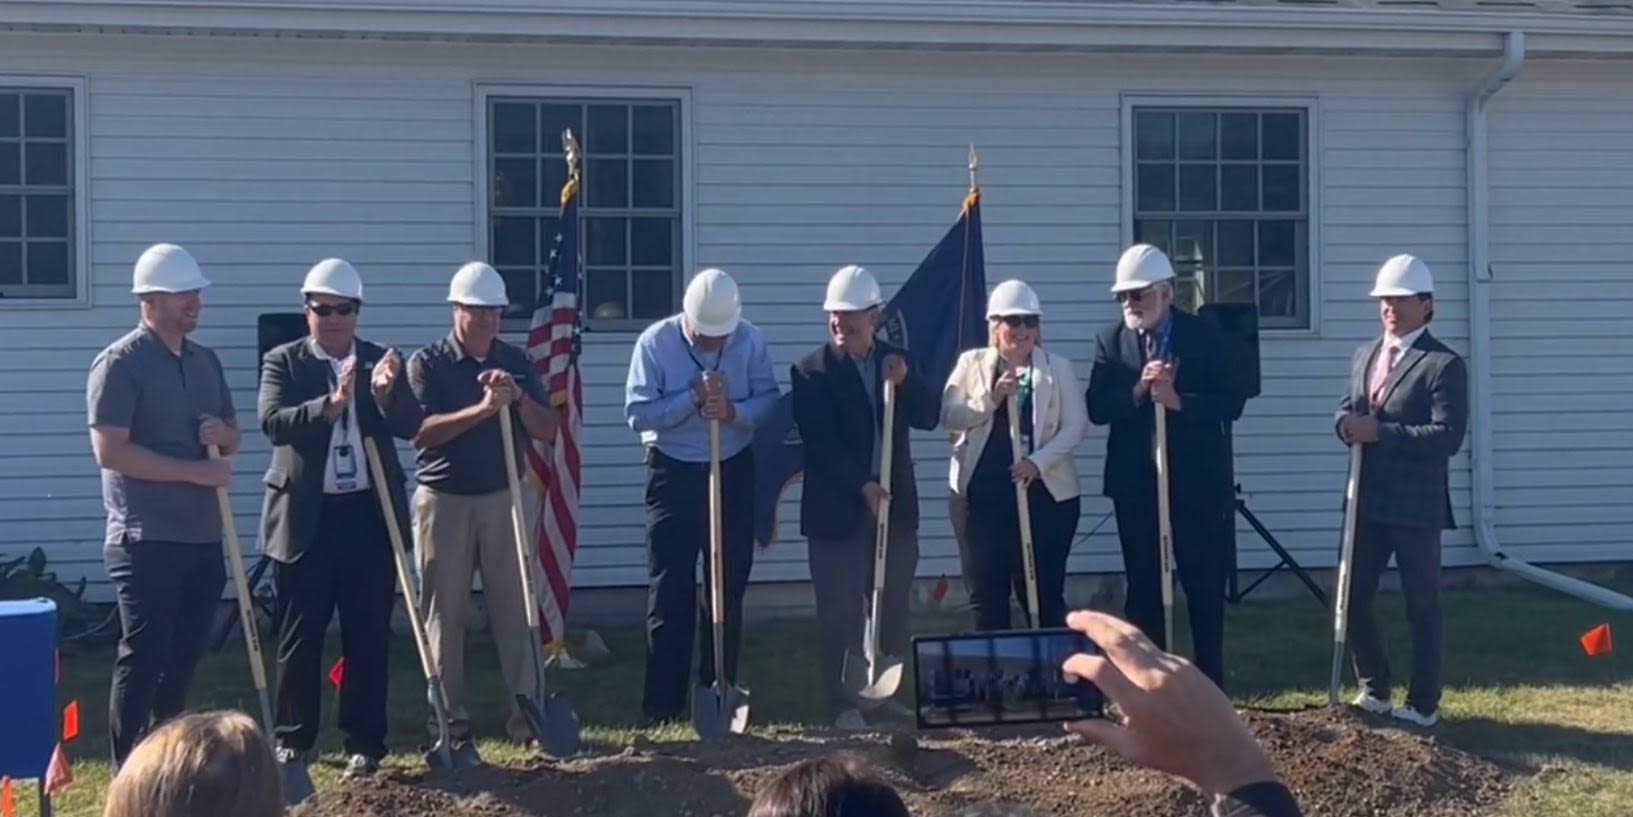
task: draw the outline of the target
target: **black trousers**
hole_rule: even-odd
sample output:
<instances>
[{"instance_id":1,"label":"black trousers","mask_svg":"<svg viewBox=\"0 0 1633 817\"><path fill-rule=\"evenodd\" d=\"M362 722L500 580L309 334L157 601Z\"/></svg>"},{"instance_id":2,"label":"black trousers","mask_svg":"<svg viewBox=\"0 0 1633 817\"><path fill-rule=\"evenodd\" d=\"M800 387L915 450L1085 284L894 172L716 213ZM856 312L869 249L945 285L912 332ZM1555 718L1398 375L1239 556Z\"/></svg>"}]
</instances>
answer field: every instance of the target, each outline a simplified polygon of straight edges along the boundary
<instances>
[{"instance_id":1,"label":"black trousers","mask_svg":"<svg viewBox=\"0 0 1633 817\"><path fill-rule=\"evenodd\" d=\"M971 494L966 501L965 535L961 541L961 561L971 596L975 627L981 631L1011 629L1011 593L1024 611L1029 609L1021 544L1018 505L1013 490L1000 494ZM1040 622L1032 626L1065 627L1064 585L1067 561L1080 519L1080 497L1057 502L1039 479L1029 486L1028 495L1037 577Z\"/></svg>"},{"instance_id":2,"label":"black trousers","mask_svg":"<svg viewBox=\"0 0 1633 817\"><path fill-rule=\"evenodd\" d=\"M1390 700L1392 688L1391 670L1373 608L1379 581L1393 554L1399 569L1411 639L1411 679L1406 703L1424 715L1436 712L1440 701L1443 627L1440 604L1441 531L1437 529L1393 526L1359 519L1356 535L1347 636L1359 682L1366 691L1382 700Z\"/></svg>"},{"instance_id":3,"label":"black trousers","mask_svg":"<svg viewBox=\"0 0 1633 817\"><path fill-rule=\"evenodd\" d=\"M143 541L115 543L105 546L105 565L115 589L121 632L112 679L109 707L110 741L113 763L117 769L150 729L183 712L196 667L205 650L207 637L220 604L226 578L221 543L202 544Z\"/></svg>"},{"instance_id":4,"label":"black trousers","mask_svg":"<svg viewBox=\"0 0 1633 817\"><path fill-rule=\"evenodd\" d=\"M708 463L681 463L650 449L646 497L649 580L646 669L642 709L648 721L680 720L687 711L694 633L700 641L698 679L703 687L714 684L714 646L710 609ZM754 465L751 452L747 450L721 463L725 571L724 660L728 680L736 681L742 629L742 604L753 562ZM703 591L700 596L696 579L701 556L703 561Z\"/></svg>"},{"instance_id":5,"label":"black trousers","mask_svg":"<svg viewBox=\"0 0 1633 817\"><path fill-rule=\"evenodd\" d=\"M344 674L339 693L338 723L345 736L345 752L379 758L386 754L387 703L390 620L395 601L395 570L387 532L376 496L372 490L324 497L314 542L295 562L274 564L279 644L275 736L279 745L304 752L315 747L321 724L321 691L327 675L323 662L324 637L337 609L339 614Z\"/></svg>"},{"instance_id":6,"label":"black trousers","mask_svg":"<svg viewBox=\"0 0 1633 817\"><path fill-rule=\"evenodd\" d=\"M1170 508L1175 565L1179 585L1183 588L1191 626L1195 666L1224 690L1224 630L1226 581L1228 577L1228 525L1233 524L1229 509L1221 502L1186 500L1183 492L1171 491L1173 498ZM1124 558L1127 592L1124 616L1164 650L1172 648L1165 641L1165 616L1162 604L1160 543L1155 491L1146 499L1113 503Z\"/></svg>"}]
</instances>

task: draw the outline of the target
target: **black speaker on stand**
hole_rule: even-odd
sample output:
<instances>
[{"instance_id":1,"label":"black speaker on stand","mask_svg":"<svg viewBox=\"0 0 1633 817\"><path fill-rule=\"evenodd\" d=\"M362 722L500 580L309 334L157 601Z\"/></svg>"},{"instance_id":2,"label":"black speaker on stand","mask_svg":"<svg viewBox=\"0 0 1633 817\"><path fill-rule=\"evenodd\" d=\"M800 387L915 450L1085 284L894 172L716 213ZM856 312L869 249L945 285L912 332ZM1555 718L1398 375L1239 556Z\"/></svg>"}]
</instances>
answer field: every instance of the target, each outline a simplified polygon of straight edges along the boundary
<instances>
[{"instance_id":1,"label":"black speaker on stand","mask_svg":"<svg viewBox=\"0 0 1633 817\"><path fill-rule=\"evenodd\" d=\"M306 315L301 312L287 313L262 313L257 320L257 371L260 372L260 363L271 349L307 335ZM276 596L270 584L262 589L263 579L271 564L271 560L263 554L249 571L248 582L254 597L252 607L271 622L275 620ZM238 610L234 607L229 609L217 620L212 637L212 651L220 652L234 633L239 631Z\"/></svg>"},{"instance_id":2,"label":"black speaker on stand","mask_svg":"<svg viewBox=\"0 0 1633 817\"><path fill-rule=\"evenodd\" d=\"M1328 602L1324 592L1247 506L1243 489L1234 477L1234 439L1233 422L1227 421L1224 429L1227 451L1229 506L1246 521L1279 558L1278 563L1264 572L1243 589L1239 584L1238 549L1235 524L1226 525L1230 568L1227 581L1226 599L1231 603L1240 603L1250 593L1274 574L1284 568L1290 569L1324 608ZM1261 365L1257 305L1249 303L1216 303L1203 305L1198 311L1198 316L1213 323L1227 338L1227 365L1237 389L1248 400L1261 394Z\"/></svg>"}]
</instances>

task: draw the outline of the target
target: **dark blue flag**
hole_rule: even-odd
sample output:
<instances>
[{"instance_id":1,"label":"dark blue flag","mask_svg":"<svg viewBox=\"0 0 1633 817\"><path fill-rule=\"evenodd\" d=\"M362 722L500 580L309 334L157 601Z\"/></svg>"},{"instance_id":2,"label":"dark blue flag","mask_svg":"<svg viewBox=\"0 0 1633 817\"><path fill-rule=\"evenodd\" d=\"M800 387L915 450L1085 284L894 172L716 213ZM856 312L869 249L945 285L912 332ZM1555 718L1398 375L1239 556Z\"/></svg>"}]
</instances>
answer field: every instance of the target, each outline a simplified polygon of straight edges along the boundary
<instances>
[{"instance_id":1,"label":"dark blue flag","mask_svg":"<svg viewBox=\"0 0 1633 817\"><path fill-rule=\"evenodd\" d=\"M879 333L886 341L910 350L915 372L929 383L935 394L947 380L961 352L985 343L984 309L986 290L979 192L973 189L966 199L959 219L881 311ZM772 545L778 529L777 511L786 488L803 470L803 446L793 416L791 391L783 394L772 415L759 427L752 445L757 479L754 523L755 537L762 547Z\"/></svg>"}]
</instances>

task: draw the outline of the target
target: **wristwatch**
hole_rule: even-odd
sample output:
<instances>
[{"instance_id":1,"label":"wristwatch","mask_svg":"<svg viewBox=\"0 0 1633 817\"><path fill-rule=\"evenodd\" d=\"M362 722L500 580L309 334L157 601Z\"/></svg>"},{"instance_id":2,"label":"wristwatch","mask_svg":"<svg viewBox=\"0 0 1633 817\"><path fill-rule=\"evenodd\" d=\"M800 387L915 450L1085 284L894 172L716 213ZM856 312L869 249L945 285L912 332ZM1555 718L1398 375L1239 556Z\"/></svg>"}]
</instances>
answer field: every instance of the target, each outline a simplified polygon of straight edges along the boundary
<instances>
[{"instance_id":1,"label":"wristwatch","mask_svg":"<svg viewBox=\"0 0 1633 817\"><path fill-rule=\"evenodd\" d=\"M1278 781L1266 781L1247 785L1237 789L1214 803L1211 810L1212 817L1302 817L1296 800L1286 786Z\"/></svg>"}]
</instances>

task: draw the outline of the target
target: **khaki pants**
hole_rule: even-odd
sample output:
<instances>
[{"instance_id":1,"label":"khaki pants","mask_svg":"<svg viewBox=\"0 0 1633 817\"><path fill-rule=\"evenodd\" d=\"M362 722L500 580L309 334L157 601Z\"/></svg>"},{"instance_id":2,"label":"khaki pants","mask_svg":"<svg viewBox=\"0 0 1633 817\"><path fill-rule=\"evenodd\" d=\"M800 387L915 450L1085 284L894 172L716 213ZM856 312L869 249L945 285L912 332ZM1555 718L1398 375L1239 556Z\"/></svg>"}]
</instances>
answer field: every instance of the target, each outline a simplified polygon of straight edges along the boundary
<instances>
[{"instance_id":1,"label":"khaki pants","mask_svg":"<svg viewBox=\"0 0 1633 817\"><path fill-rule=\"evenodd\" d=\"M536 692L535 667L507 491L471 496L450 494L419 486L413 498L415 534L428 639L433 660L444 686L452 735L460 739L470 734L470 719L465 703L464 642L469 620L473 575L480 568L491 630L497 643L503 677L510 693L532 695ZM513 701L506 730L509 737L521 741L531 736ZM529 562L536 591L542 588L542 575L536 558ZM436 726L433 713L429 725L434 735Z\"/></svg>"}]
</instances>

